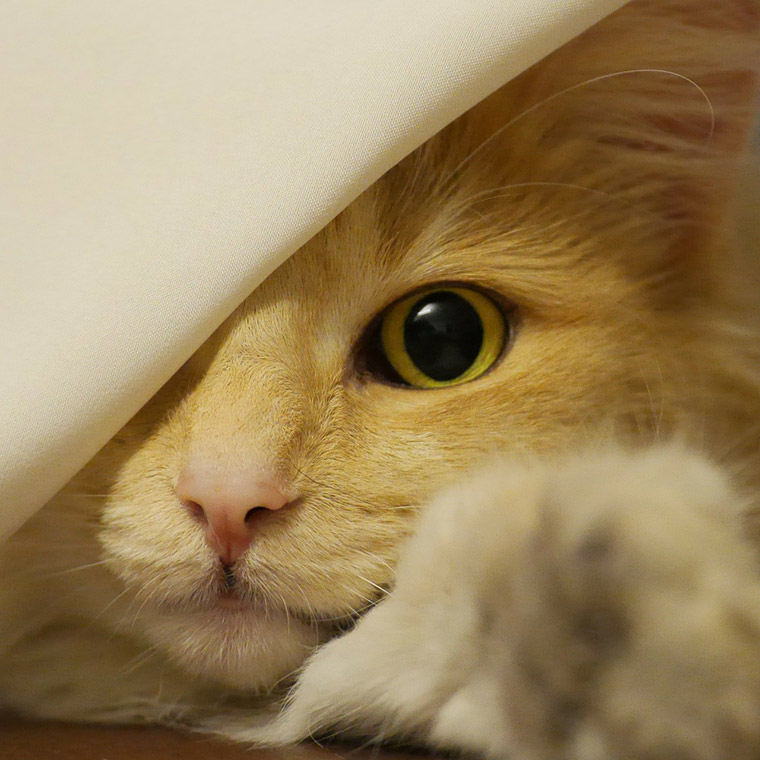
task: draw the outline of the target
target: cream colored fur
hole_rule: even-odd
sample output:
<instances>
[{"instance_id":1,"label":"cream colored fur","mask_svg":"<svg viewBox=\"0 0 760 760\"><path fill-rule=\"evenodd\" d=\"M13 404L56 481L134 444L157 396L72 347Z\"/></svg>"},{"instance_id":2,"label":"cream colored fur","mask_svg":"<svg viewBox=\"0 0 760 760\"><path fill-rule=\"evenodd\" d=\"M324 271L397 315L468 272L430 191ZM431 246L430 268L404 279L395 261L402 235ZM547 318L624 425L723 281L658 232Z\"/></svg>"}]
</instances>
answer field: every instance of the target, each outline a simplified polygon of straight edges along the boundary
<instances>
[{"instance_id":1,"label":"cream colored fur","mask_svg":"<svg viewBox=\"0 0 760 760\"><path fill-rule=\"evenodd\" d=\"M503 758L577 758L581 760L660 758L755 758L760 744L760 595L756 553L742 537L741 512L744 504L732 493L719 470L677 446L657 447L642 452L587 451L568 458L495 461L432 502L400 565L397 585L389 599L367 614L350 633L322 647L308 664L282 718L267 727L222 727L223 732L241 741L279 743L323 735L351 735L383 740L413 739L425 745Z\"/></svg>"},{"instance_id":2,"label":"cream colored fur","mask_svg":"<svg viewBox=\"0 0 760 760\"><path fill-rule=\"evenodd\" d=\"M0 551L0 704L31 715L90 721L182 721L250 738L291 739L335 726L503 755L514 747L526 758L552 757L556 749L589 757L629 757L738 757L757 740L757 570L754 557L760 476L760 363L751 317L756 303L738 250L737 193L756 97L760 6L756 0L635 0L624 8L487 99L389 172L264 283L92 462ZM495 292L511 309L516 338L497 368L470 383L430 392L379 383L362 363L367 327L393 300L435 282L464 282ZM267 516L243 564L239 586L257 609L222 613L214 605L220 567L197 522L180 505L173 486L192 449L225 463L265 465L287 483L297 502ZM590 598L626 633L578 639L592 664L593 680L579 679L571 619ZM353 630L320 650L304 671L290 711L274 727L251 730L314 650L379 602ZM578 565L576 550L598 524L607 538ZM428 514L407 552L395 593L397 560L422 511ZM343 678L339 660L344 651L365 679ZM527 670L511 661L511 646L528 646ZM497 452L503 459L479 476L467 474ZM554 544L560 553L549 585L543 577ZM618 740L629 735L638 754L624 755ZM491 624L484 633L471 622L485 611ZM680 445L656 448L676 436Z\"/></svg>"}]
</instances>

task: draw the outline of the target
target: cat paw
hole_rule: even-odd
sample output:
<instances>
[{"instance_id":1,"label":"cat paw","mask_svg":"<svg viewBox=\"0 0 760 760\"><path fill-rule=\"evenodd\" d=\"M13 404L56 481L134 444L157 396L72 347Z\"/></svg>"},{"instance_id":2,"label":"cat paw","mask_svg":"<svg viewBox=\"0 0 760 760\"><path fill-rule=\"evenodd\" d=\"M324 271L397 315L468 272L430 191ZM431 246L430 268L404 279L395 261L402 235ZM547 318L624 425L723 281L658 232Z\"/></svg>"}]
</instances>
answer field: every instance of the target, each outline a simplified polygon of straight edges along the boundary
<instances>
[{"instance_id":1,"label":"cat paw","mask_svg":"<svg viewBox=\"0 0 760 760\"><path fill-rule=\"evenodd\" d=\"M640 452L587 456L546 468L532 526L522 542L523 560L504 581L512 602L492 606L495 647L501 647L501 669L505 710L517 756L546 758L558 756L588 760L707 760L756 758L760 752L760 577L754 552L742 534L742 505L721 472L703 459L673 446Z\"/></svg>"},{"instance_id":2,"label":"cat paw","mask_svg":"<svg viewBox=\"0 0 760 760\"><path fill-rule=\"evenodd\" d=\"M321 648L307 664L283 714L268 727L236 737L278 743L335 732L381 740L404 739L430 746L518 760L562 757L583 760L737 760L758 756L760 745L760 594L755 556L741 535L741 505L720 472L702 458L672 446L636 453L589 453L564 461L498 461L440 496L426 513L401 562L394 594L364 617L353 631Z\"/></svg>"}]
</instances>

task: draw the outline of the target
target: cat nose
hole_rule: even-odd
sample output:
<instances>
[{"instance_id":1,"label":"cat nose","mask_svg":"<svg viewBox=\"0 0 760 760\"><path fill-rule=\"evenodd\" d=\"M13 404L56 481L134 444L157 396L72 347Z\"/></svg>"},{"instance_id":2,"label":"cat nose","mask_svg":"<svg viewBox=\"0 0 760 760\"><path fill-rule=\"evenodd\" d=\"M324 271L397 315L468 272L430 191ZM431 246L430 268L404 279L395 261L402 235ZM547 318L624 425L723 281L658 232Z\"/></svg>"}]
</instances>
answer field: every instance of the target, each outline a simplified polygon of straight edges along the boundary
<instances>
[{"instance_id":1,"label":"cat nose","mask_svg":"<svg viewBox=\"0 0 760 760\"><path fill-rule=\"evenodd\" d=\"M288 504L288 498L273 484L248 473L222 473L218 468L195 463L185 468L180 475L175 489L185 508L204 523L207 543L218 555L224 564L231 565L247 551L254 539L257 515L263 512L277 510Z\"/></svg>"}]
</instances>

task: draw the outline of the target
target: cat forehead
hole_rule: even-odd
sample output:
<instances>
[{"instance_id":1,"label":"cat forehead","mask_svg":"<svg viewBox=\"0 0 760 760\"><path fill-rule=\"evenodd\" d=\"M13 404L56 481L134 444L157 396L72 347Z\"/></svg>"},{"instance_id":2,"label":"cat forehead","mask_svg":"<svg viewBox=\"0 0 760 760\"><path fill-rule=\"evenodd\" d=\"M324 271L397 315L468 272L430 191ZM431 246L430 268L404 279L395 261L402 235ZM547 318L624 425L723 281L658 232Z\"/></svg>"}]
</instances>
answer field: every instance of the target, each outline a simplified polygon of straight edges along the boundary
<instances>
[{"instance_id":1,"label":"cat forehead","mask_svg":"<svg viewBox=\"0 0 760 760\"><path fill-rule=\"evenodd\" d=\"M383 211L370 201L373 193L355 204L292 257L251 295L241 309L241 320L278 319L283 327L292 318L294 329L302 330L352 318L369 319L381 309L410 292L438 282L471 282L487 288L499 285L511 258L519 258L518 245L511 246L494 231L493 236L465 234L448 215L447 209L442 208L438 217L430 217L428 210L414 209L401 211L408 216L420 215L420 220L400 219L392 210L383 217Z\"/></svg>"},{"instance_id":2,"label":"cat forehead","mask_svg":"<svg viewBox=\"0 0 760 760\"><path fill-rule=\"evenodd\" d=\"M478 174L476 167L448 192L436 191L435 184L451 162L438 165L427 155L410 159L417 162L381 179L279 268L241 305L223 332L230 351L243 345L246 351L284 352L291 355L311 347L316 351L345 350L388 305L414 291L436 284L461 283L495 293L514 305L558 311L574 307L588 312L590 293L598 304L604 295L628 286L611 252L635 248L630 209L621 204L604 203L572 188L518 188L516 193L500 192L494 202L478 194L492 189L492 176Z\"/></svg>"}]
</instances>

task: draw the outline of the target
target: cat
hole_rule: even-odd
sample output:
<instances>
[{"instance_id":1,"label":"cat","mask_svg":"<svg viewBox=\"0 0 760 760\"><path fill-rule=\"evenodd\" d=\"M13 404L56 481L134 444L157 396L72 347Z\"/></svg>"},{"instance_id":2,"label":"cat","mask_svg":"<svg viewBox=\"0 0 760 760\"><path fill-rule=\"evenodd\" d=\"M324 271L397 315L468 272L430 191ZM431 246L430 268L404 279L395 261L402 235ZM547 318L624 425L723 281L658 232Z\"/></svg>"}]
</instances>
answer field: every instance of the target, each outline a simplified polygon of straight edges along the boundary
<instances>
[{"instance_id":1,"label":"cat","mask_svg":"<svg viewBox=\"0 0 760 760\"><path fill-rule=\"evenodd\" d=\"M512 758L754 758L760 745L760 576L756 567L760 476L760 373L748 263L739 259L735 212L757 91L760 4L755 0L635 0L494 93L388 172L257 289L124 429L0 551L0 706L29 716L91 722L184 724L249 742L279 744L332 732Z\"/></svg>"}]
</instances>

